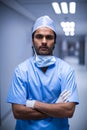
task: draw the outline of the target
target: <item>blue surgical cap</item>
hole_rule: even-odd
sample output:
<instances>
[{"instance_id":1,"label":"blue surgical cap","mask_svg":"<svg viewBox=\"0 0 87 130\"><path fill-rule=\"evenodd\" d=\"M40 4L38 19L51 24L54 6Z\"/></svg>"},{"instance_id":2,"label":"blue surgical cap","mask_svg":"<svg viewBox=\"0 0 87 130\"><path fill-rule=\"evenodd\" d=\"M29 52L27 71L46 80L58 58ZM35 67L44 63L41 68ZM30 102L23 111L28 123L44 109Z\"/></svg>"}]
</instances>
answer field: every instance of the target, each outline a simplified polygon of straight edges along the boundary
<instances>
[{"instance_id":1,"label":"blue surgical cap","mask_svg":"<svg viewBox=\"0 0 87 130\"><path fill-rule=\"evenodd\" d=\"M34 33L38 28L43 27L47 27L54 31L56 34L56 29L54 21L48 16L41 16L43 17L39 17L36 21L33 27L32 33Z\"/></svg>"}]
</instances>

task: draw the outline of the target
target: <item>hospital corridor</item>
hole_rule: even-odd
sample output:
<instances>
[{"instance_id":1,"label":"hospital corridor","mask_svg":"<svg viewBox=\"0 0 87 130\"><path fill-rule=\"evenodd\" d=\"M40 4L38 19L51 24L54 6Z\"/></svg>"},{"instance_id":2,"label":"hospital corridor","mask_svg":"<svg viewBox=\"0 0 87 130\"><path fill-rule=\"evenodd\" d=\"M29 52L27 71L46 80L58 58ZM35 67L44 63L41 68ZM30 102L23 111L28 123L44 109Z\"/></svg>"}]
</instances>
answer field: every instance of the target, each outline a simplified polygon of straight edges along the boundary
<instances>
[{"instance_id":1,"label":"hospital corridor","mask_svg":"<svg viewBox=\"0 0 87 130\"><path fill-rule=\"evenodd\" d=\"M80 1L75 0L72 2L76 2L76 14L69 14L71 13L63 14L55 14L53 9L52 8L51 3L55 1L55 0L23 0L0 0L0 130L15 130L15 125L16 121L14 118L12 111L11 104L7 103L7 96L9 89L12 77L14 70L17 66L19 64L30 57L33 56L32 41L32 34L31 36L32 27L34 23L37 18L44 15L48 15L56 22L57 26L57 35L56 42L54 50L54 55L62 59L72 66L74 68L75 72L79 98L79 103L76 107L75 112L72 118L69 118L69 122L70 128L69 130L87 130L87 111L86 113L87 107L87 55L87 13L86 15L87 9L87 1L85 0L78 0ZM68 21L74 21L75 23L75 29L73 33L69 32L68 33L64 32L60 24L60 22L64 22L63 21L67 22ZM62 0L56 0L59 4L60 6L62 1ZM67 0L65 1L68 5L70 1L71 3L72 1L71 0Z\"/></svg>"}]
</instances>

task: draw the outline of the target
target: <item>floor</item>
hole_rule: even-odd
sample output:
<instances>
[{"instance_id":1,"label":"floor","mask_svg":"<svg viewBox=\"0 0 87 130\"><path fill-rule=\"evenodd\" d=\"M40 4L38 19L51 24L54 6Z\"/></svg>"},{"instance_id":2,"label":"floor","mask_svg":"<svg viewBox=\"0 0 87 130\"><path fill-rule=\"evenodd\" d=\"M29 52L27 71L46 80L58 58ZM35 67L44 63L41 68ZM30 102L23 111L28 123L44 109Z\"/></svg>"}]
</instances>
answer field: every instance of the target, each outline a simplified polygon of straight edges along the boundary
<instances>
[{"instance_id":1,"label":"floor","mask_svg":"<svg viewBox=\"0 0 87 130\"><path fill-rule=\"evenodd\" d=\"M78 86L78 90L80 103L81 104L77 105L76 110L74 114L73 118L71 118L69 119L70 125L70 130L87 130L87 111L86 113L87 106L86 97L87 99L86 95L87 97L87 68L85 66L81 65L78 64L78 62L77 58L72 57L68 57L64 59L68 62L70 63L68 64L71 64L75 70L76 74L77 82ZM1 130L14 130L15 125L15 121L12 114L13 113L9 114L9 116L5 118L5 119L2 123L0 129Z\"/></svg>"},{"instance_id":2,"label":"floor","mask_svg":"<svg viewBox=\"0 0 87 130\"><path fill-rule=\"evenodd\" d=\"M87 104L86 99L87 101L86 97L87 99L86 95L87 97L87 69L86 67L82 65L78 65L78 59L73 57L67 57L65 60L71 64L75 70L76 74L78 89L79 96L79 100L80 104L78 105L77 105L75 113L73 117L73 118L70 119L70 130L87 130L87 114L86 112L87 108Z\"/></svg>"}]
</instances>

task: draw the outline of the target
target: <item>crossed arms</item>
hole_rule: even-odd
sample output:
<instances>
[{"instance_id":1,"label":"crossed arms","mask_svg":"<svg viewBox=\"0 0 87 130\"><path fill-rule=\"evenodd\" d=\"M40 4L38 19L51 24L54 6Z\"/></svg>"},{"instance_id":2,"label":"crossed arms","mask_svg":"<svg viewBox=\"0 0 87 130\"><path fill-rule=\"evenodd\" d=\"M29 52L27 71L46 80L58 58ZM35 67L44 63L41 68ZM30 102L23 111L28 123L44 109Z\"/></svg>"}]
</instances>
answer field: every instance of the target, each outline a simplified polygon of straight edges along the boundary
<instances>
[{"instance_id":1,"label":"crossed arms","mask_svg":"<svg viewBox=\"0 0 87 130\"><path fill-rule=\"evenodd\" d=\"M69 118L72 117L75 109L75 103L71 102L73 103L68 102L66 103L62 103L52 104L44 103L37 101L36 100L35 107L34 109L27 107L23 105L16 104L12 104L12 108L14 116L16 119L23 119L27 120L31 119L33 120L46 118L51 117L65 118L65 117Z\"/></svg>"},{"instance_id":2,"label":"crossed arms","mask_svg":"<svg viewBox=\"0 0 87 130\"><path fill-rule=\"evenodd\" d=\"M12 108L14 116L16 119L20 119L29 120L29 119L31 120L35 120L42 119L50 117L61 118L71 118L73 115L75 108L75 103L73 102L66 102L65 98L68 98L66 94L64 100L58 101L57 102L53 104L45 103L39 101L35 101L34 106L32 107L22 105L18 104L12 104ZM60 96L59 99L61 96L60 94Z\"/></svg>"}]
</instances>

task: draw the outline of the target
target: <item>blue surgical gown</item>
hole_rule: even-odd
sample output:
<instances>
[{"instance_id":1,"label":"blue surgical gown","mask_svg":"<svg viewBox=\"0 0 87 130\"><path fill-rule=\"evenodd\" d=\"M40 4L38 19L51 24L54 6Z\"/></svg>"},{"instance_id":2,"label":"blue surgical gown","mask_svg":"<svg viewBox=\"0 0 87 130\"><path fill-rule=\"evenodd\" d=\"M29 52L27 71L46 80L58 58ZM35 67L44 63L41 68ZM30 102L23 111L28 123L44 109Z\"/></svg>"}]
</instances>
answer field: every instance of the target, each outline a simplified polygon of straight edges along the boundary
<instances>
[{"instance_id":1,"label":"blue surgical gown","mask_svg":"<svg viewBox=\"0 0 87 130\"><path fill-rule=\"evenodd\" d=\"M22 63L17 66L15 70L9 91L7 99L7 102L12 103L21 104L25 105L27 99L33 100L37 100L42 102L51 103L55 103L61 92L65 90L69 90L71 91L71 95L68 100L70 102L74 102L77 104L79 103L78 96L77 87L74 70L73 69L72 67L62 60L56 57L56 62L54 65L50 65L45 73L43 73L41 69L37 67L34 61L34 57L31 57ZM69 127L68 118L45 118L47 119L35 120L17 120L15 130L55 130L69 130Z\"/></svg>"}]
</instances>

